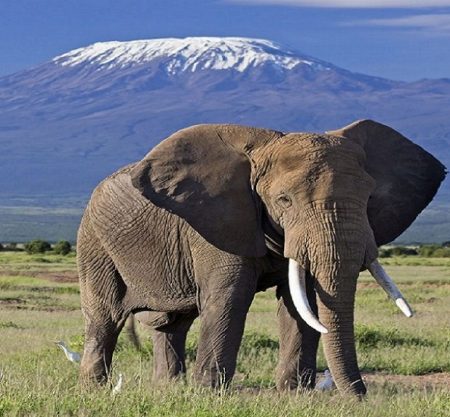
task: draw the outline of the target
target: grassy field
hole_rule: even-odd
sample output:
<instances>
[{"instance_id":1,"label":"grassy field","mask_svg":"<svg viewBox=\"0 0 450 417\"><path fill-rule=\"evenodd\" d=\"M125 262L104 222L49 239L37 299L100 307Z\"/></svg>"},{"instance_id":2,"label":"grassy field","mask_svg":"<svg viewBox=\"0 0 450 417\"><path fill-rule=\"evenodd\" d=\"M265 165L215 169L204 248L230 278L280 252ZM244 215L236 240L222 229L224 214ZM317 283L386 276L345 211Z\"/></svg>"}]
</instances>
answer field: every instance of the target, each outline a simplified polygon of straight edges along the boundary
<instances>
[{"instance_id":1,"label":"grassy field","mask_svg":"<svg viewBox=\"0 0 450 417\"><path fill-rule=\"evenodd\" d=\"M83 325L79 305L79 293L76 277L74 256L36 255L2 252L0 259L0 416L240 416L364 416L431 417L450 416L450 259L427 259L415 257L385 259L384 263L415 310L414 318L406 319L367 274L361 274L357 298L356 327L359 362L370 393L364 401L344 398L335 391L326 393L277 393L274 387L274 369L276 365L278 345L275 296L272 290L257 295L247 319L245 336L240 350L237 374L231 389L225 392L215 392L197 387L188 382L173 383L168 386L153 385L151 381L152 346L145 331L139 330L144 349L138 353L125 336L121 336L114 360L113 383L121 372L125 378L121 394L112 397L110 387L88 391L79 388L77 365L68 362L53 342L64 339L74 350L83 351ZM196 322L188 338L188 366L192 365L195 355L198 326ZM327 366L320 348L319 364L321 371Z\"/></svg>"}]
</instances>

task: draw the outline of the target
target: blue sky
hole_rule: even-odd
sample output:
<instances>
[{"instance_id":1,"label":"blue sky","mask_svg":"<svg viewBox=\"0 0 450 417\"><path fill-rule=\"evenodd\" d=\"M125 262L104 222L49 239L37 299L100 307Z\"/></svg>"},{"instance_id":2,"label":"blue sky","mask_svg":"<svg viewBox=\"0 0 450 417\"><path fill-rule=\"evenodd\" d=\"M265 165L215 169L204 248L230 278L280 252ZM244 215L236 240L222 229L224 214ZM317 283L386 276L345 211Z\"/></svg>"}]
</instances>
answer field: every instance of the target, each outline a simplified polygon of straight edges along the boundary
<instances>
[{"instance_id":1,"label":"blue sky","mask_svg":"<svg viewBox=\"0 0 450 417\"><path fill-rule=\"evenodd\" d=\"M0 0L0 76L38 64L66 51L98 41L194 36L241 36L271 39L291 48L353 71L400 80L414 80L424 78L450 77L450 0L247 0L4 0Z\"/></svg>"}]
</instances>

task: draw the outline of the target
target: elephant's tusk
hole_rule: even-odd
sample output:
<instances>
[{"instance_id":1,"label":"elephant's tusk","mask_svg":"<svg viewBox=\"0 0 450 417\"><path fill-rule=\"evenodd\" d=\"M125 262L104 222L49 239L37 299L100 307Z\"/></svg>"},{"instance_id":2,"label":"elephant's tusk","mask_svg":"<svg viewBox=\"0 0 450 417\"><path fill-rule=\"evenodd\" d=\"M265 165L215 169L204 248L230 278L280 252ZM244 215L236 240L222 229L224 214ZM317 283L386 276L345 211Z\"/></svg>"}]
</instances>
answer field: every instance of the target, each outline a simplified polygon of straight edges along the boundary
<instances>
[{"instance_id":1,"label":"elephant's tusk","mask_svg":"<svg viewBox=\"0 0 450 417\"><path fill-rule=\"evenodd\" d=\"M294 304L301 318L311 327L321 333L328 333L328 331L319 321L311 309L308 301L306 292L305 271L295 260L289 259L289 287L291 296Z\"/></svg>"},{"instance_id":2,"label":"elephant's tusk","mask_svg":"<svg viewBox=\"0 0 450 417\"><path fill-rule=\"evenodd\" d=\"M394 282L389 276L384 269L376 259L369 265L368 270L378 283L390 297L394 300L396 304L404 314L408 317L412 317L413 313L410 307L407 302L402 295L400 291Z\"/></svg>"}]
</instances>

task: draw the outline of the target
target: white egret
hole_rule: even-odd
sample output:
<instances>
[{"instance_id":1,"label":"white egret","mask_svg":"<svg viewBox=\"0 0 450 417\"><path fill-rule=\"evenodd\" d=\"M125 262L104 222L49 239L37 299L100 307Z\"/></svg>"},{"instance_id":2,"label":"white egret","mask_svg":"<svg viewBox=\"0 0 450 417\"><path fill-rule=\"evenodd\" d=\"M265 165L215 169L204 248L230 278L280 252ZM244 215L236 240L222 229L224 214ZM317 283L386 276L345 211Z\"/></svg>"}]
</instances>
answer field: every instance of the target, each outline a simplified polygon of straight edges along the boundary
<instances>
[{"instance_id":1,"label":"white egret","mask_svg":"<svg viewBox=\"0 0 450 417\"><path fill-rule=\"evenodd\" d=\"M328 391L332 390L335 386L332 376L329 370L327 368L324 372L323 379L316 385L316 389L319 391Z\"/></svg>"},{"instance_id":2,"label":"white egret","mask_svg":"<svg viewBox=\"0 0 450 417\"><path fill-rule=\"evenodd\" d=\"M70 350L63 341L57 341L59 342L55 342L57 346L59 346L64 352L68 360L75 363L79 363L81 359L81 357L79 353Z\"/></svg>"},{"instance_id":3,"label":"white egret","mask_svg":"<svg viewBox=\"0 0 450 417\"><path fill-rule=\"evenodd\" d=\"M123 382L123 376L120 372L119 376L117 384L116 384L112 390L112 395L114 395L118 394L121 390Z\"/></svg>"}]
</instances>

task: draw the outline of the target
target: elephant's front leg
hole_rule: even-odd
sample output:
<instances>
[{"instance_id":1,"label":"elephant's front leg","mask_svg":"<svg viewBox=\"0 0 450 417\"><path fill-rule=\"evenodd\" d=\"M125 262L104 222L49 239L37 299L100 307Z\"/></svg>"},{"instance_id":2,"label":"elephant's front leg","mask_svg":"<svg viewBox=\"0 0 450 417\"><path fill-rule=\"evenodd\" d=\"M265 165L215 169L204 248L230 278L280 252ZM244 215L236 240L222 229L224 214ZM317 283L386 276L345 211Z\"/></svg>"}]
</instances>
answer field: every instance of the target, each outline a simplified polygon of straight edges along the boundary
<instances>
[{"instance_id":1,"label":"elephant's front leg","mask_svg":"<svg viewBox=\"0 0 450 417\"><path fill-rule=\"evenodd\" d=\"M197 382L203 385L214 387L228 384L235 372L237 356L243 333L246 316L256 290L257 279L254 266L248 265L242 265L242 260L236 264L232 260L221 268L217 265L212 269L205 285L200 288L200 313L201 325L195 372L195 378Z\"/></svg>"},{"instance_id":2,"label":"elephant's front leg","mask_svg":"<svg viewBox=\"0 0 450 417\"><path fill-rule=\"evenodd\" d=\"M276 375L276 382L278 390L295 389L299 387L312 389L315 385L316 373L316 362L317 352L320 334L305 323L298 314L293 304L287 283L277 287L277 297L279 298L278 313L280 339L279 360ZM307 292L309 303L313 311L317 314L317 309L316 296L310 279L307 279Z\"/></svg>"}]
</instances>

